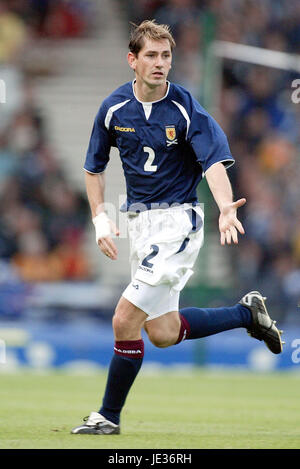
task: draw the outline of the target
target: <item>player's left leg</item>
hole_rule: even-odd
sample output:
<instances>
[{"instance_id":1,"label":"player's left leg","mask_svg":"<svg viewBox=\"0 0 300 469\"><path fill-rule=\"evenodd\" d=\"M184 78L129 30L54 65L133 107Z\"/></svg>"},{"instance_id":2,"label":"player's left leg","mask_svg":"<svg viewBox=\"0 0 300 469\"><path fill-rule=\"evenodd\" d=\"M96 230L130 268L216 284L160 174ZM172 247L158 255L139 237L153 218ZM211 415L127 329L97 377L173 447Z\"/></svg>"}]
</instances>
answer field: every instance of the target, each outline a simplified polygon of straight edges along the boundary
<instances>
[{"instance_id":1,"label":"player's left leg","mask_svg":"<svg viewBox=\"0 0 300 469\"><path fill-rule=\"evenodd\" d=\"M178 311L173 311L153 319L148 319L144 326L150 340L155 346L163 348L176 344L186 339L195 339L204 337L235 328L250 328L252 323L252 318L250 310L243 305L238 304L231 307L209 308L198 308L194 307L182 309Z\"/></svg>"},{"instance_id":2,"label":"player's left leg","mask_svg":"<svg viewBox=\"0 0 300 469\"><path fill-rule=\"evenodd\" d=\"M265 299L258 291L253 291L244 296L239 303L231 307L207 308L198 308L194 307L186 308L168 313L153 319L149 318L144 327L152 343L158 347L167 347L171 345L176 344L186 339L198 339L224 331L237 328L246 328L248 332L253 338L264 341L269 350L275 354L282 353L282 348L281 331L275 326L276 322L271 319L267 310L265 303Z\"/></svg>"}]
</instances>

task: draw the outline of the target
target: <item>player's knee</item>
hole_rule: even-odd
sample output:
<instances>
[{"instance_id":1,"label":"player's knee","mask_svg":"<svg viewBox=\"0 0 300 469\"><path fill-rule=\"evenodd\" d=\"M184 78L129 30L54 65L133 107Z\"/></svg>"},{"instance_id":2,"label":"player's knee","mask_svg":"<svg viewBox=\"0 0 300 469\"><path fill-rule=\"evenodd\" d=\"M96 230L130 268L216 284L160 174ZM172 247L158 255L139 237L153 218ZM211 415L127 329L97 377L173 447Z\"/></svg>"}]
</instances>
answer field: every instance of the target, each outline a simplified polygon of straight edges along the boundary
<instances>
[{"instance_id":1,"label":"player's knee","mask_svg":"<svg viewBox=\"0 0 300 469\"><path fill-rule=\"evenodd\" d=\"M127 315L123 315L117 310L116 310L112 320L113 329L116 336L118 337L122 336L127 333L130 329L130 322L126 316Z\"/></svg>"},{"instance_id":2,"label":"player's knee","mask_svg":"<svg viewBox=\"0 0 300 469\"><path fill-rule=\"evenodd\" d=\"M140 335L142 324L142 322L134 318L131 311L121 306L117 306L115 313L113 317L112 322L114 333L116 340L135 340L138 334Z\"/></svg>"},{"instance_id":3,"label":"player's knee","mask_svg":"<svg viewBox=\"0 0 300 469\"><path fill-rule=\"evenodd\" d=\"M154 331L148 331L148 335L149 339L153 345L159 348L165 348L170 346L174 344L175 342L174 338L163 332L163 331L156 330Z\"/></svg>"}]
</instances>

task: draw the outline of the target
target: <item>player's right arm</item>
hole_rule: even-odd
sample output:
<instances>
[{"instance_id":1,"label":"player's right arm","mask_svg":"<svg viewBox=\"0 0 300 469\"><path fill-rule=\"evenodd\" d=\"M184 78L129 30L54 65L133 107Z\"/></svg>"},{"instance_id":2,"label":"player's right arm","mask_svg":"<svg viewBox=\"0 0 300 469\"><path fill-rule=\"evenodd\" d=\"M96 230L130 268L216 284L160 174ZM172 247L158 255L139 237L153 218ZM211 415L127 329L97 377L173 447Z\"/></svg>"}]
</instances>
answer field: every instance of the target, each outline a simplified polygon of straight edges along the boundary
<instances>
[{"instance_id":1,"label":"player's right arm","mask_svg":"<svg viewBox=\"0 0 300 469\"><path fill-rule=\"evenodd\" d=\"M113 234L119 236L119 232L115 225L108 217L104 210L104 201L105 179L104 173L98 174L93 174L86 172L85 177L86 190L96 234L96 241L101 251L112 260L117 260L117 248L111 236Z\"/></svg>"},{"instance_id":2,"label":"player's right arm","mask_svg":"<svg viewBox=\"0 0 300 469\"><path fill-rule=\"evenodd\" d=\"M113 260L117 260L117 249L112 238L112 234L119 235L118 230L106 214L104 208L104 201L105 179L104 172L109 160L110 149L113 143L109 130L105 120L108 110L105 101L101 106L96 116L94 123L84 166L85 172L85 181L87 194L92 214L93 223L95 227L96 235L96 241L102 252Z\"/></svg>"}]
</instances>

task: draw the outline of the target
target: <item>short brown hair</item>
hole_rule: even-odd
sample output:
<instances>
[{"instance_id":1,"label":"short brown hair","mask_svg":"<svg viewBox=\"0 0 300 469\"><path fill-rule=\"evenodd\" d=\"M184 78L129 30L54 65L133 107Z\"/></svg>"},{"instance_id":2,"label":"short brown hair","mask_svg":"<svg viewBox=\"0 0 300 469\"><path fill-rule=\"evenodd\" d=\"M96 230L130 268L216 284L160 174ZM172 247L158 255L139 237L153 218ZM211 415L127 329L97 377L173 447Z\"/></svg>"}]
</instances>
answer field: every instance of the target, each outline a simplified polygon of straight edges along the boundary
<instances>
[{"instance_id":1,"label":"short brown hair","mask_svg":"<svg viewBox=\"0 0 300 469\"><path fill-rule=\"evenodd\" d=\"M129 45L129 51L137 55L144 45L144 38L155 40L167 39L170 42L171 50L176 46L176 44L171 32L169 26L164 24L158 24L153 20L145 20L139 25L132 23L131 24L134 28L131 33Z\"/></svg>"}]
</instances>

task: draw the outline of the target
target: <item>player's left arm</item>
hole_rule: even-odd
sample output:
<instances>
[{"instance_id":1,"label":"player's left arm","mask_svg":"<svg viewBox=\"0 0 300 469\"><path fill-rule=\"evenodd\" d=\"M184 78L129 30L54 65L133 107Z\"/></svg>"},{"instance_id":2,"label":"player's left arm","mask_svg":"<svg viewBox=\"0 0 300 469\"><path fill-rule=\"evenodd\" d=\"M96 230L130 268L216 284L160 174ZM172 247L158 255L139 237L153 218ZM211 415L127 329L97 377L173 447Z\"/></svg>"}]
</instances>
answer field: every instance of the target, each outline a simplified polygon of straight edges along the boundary
<instances>
[{"instance_id":1,"label":"player's left arm","mask_svg":"<svg viewBox=\"0 0 300 469\"><path fill-rule=\"evenodd\" d=\"M224 166L222 162L218 162L209 167L205 174L210 189L220 211L219 221L220 241L222 245L231 244L232 239L236 245L238 242L238 232L243 235L245 232L241 222L237 219L237 209L246 203L246 199L242 198L234 202L231 184Z\"/></svg>"}]
</instances>

